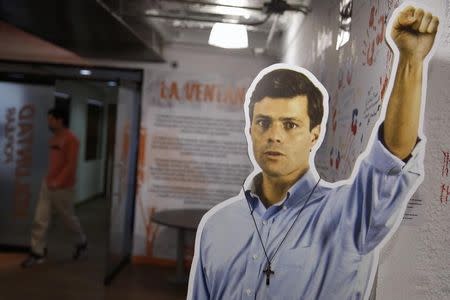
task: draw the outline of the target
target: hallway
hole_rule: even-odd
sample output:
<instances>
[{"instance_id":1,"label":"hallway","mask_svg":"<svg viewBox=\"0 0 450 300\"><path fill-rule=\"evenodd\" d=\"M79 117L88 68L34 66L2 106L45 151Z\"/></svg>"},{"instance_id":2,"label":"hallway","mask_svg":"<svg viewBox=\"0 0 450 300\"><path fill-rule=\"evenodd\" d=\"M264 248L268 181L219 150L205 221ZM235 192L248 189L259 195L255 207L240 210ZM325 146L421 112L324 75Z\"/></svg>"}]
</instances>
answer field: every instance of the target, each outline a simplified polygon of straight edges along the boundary
<instances>
[{"instance_id":1,"label":"hallway","mask_svg":"<svg viewBox=\"0 0 450 300\"><path fill-rule=\"evenodd\" d=\"M107 204L103 198L100 198L77 207L77 214L88 236L89 244L88 257L76 262L72 261L73 243L60 221L56 216L49 232L49 255L46 263L25 270L20 268L20 263L24 258L25 254L16 254L0 253L0 300L22 300L26 299L59 300L77 300L106 299L117 300L121 299L138 300L145 299L178 300L185 299L186 287L174 286L168 283L166 279L174 270L166 268L159 268L151 266L133 265L127 265L108 287L103 286L105 266L107 235L109 231L106 208Z\"/></svg>"}]
</instances>

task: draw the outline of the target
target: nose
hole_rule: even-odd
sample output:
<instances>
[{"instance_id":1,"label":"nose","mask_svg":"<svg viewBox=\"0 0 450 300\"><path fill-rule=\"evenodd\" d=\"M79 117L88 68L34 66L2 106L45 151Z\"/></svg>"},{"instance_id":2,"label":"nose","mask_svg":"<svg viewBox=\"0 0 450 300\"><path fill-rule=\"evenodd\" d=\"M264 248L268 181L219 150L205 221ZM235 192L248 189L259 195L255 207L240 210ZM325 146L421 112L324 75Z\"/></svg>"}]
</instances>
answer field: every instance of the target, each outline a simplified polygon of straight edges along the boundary
<instances>
[{"instance_id":1,"label":"nose","mask_svg":"<svg viewBox=\"0 0 450 300\"><path fill-rule=\"evenodd\" d=\"M281 143L284 139L284 130L283 125L277 122L271 125L266 133L268 142L273 143Z\"/></svg>"}]
</instances>

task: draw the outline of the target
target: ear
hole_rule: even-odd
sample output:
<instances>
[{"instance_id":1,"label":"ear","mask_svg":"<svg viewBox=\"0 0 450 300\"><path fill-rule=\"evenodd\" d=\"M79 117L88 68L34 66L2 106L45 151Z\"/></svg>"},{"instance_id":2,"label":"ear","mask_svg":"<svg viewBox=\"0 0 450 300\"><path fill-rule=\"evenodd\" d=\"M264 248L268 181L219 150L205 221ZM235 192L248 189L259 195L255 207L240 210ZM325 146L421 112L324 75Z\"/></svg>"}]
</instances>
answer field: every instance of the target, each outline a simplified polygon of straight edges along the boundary
<instances>
[{"instance_id":1,"label":"ear","mask_svg":"<svg viewBox=\"0 0 450 300\"><path fill-rule=\"evenodd\" d=\"M317 142L320 135L321 128L319 123L319 125L317 125L313 128L312 128L310 133L311 135L311 147L313 147L316 143Z\"/></svg>"}]
</instances>

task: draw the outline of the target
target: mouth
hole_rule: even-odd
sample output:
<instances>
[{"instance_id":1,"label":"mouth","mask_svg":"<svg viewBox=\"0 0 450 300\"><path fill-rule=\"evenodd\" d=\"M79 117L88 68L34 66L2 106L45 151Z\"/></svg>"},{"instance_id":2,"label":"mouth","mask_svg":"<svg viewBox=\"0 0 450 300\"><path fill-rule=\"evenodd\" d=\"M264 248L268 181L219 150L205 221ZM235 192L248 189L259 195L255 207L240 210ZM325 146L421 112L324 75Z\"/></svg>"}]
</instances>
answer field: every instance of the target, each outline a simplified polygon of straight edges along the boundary
<instances>
[{"instance_id":1,"label":"mouth","mask_svg":"<svg viewBox=\"0 0 450 300\"><path fill-rule=\"evenodd\" d=\"M284 156L284 154L280 152L276 151L265 151L264 154L265 155L269 157L277 157Z\"/></svg>"}]
</instances>

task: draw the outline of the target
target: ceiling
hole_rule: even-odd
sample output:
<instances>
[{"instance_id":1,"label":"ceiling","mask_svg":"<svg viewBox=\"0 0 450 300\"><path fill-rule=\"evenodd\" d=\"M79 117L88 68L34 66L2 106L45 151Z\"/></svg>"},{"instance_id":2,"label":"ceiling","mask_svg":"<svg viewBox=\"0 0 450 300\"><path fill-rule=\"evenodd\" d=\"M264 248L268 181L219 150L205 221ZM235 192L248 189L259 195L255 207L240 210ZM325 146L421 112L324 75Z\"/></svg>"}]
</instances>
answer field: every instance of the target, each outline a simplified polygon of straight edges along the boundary
<instances>
[{"instance_id":1,"label":"ceiling","mask_svg":"<svg viewBox=\"0 0 450 300\"><path fill-rule=\"evenodd\" d=\"M132 28L113 15L95 0L13 0L0 0L0 20L11 24L20 29L73 52L83 57L96 58L127 59L133 59L151 61L162 61L161 51L162 43L155 30L148 28L145 39L136 34Z\"/></svg>"},{"instance_id":2,"label":"ceiling","mask_svg":"<svg viewBox=\"0 0 450 300\"><path fill-rule=\"evenodd\" d=\"M215 22L242 24L246 25L249 37L249 49L255 53L275 56L279 55L277 46L281 35L288 25L289 15L294 14L306 15L309 11L308 7L311 0L235 0L228 1L222 0L67 0L18 0L12 1L0 0L0 19L85 57L149 61L153 62L164 61L163 50L167 44L183 44L207 46L210 29Z\"/></svg>"},{"instance_id":3,"label":"ceiling","mask_svg":"<svg viewBox=\"0 0 450 300\"><path fill-rule=\"evenodd\" d=\"M277 56L279 48L272 45L279 45L278 41L282 33L288 25L289 15L294 14L306 15L309 11L309 0L252 0L147 0L101 0L107 6L138 32L143 32L149 26L155 29L162 37L165 44L175 43L201 45L208 45L209 34L212 27L216 22L246 25L249 37L249 49L255 53L263 53L268 55Z\"/></svg>"}]
</instances>

